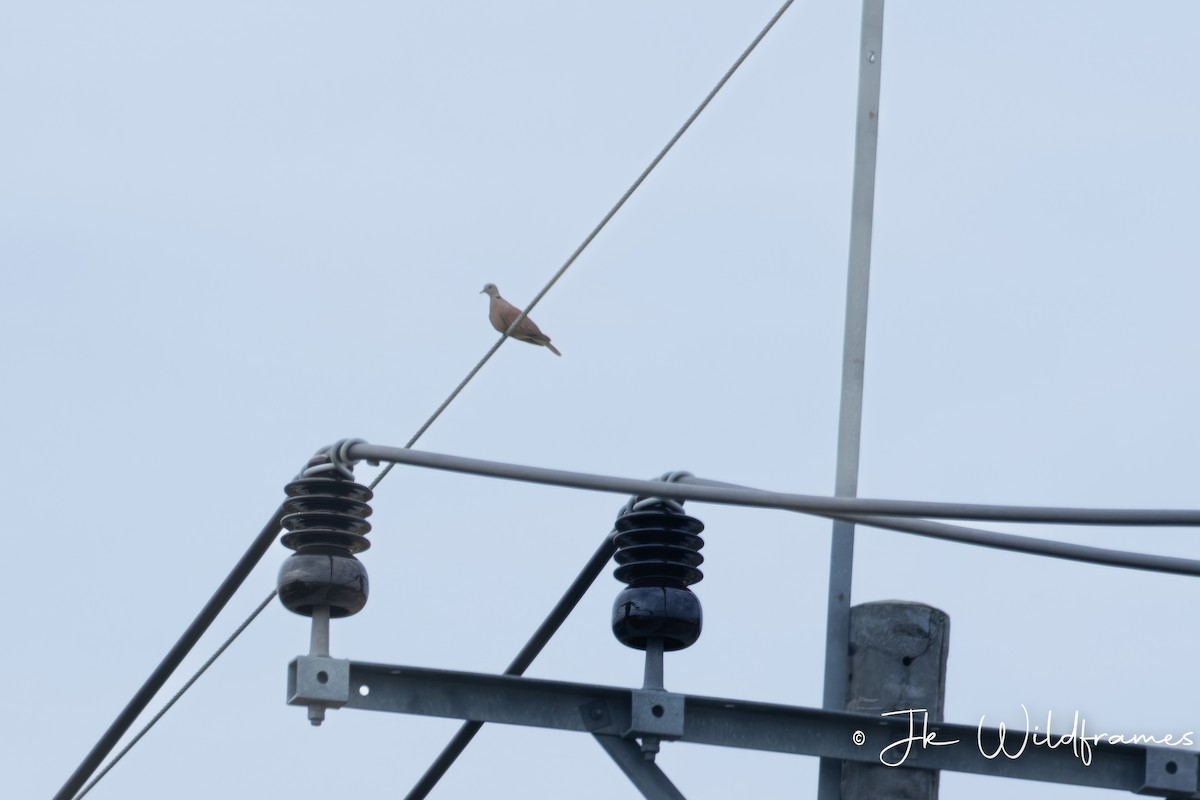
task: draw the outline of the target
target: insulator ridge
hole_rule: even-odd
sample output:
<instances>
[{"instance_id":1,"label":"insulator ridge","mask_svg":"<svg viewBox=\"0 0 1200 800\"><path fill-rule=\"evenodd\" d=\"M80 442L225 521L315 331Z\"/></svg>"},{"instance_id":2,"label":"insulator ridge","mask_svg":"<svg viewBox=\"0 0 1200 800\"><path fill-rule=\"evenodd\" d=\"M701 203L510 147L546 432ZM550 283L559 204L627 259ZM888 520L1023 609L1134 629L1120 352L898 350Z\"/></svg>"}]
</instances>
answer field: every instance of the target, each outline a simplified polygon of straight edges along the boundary
<instances>
[{"instance_id":1,"label":"insulator ridge","mask_svg":"<svg viewBox=\"0 0 1200 800\"><path fill-rule=\"evenodd\" d=\"M615 577L633 587L654 585L684 588L702 580L704 574L697 568L705 560L698 551L704 546L703 539L698 535L705 527L700 521L684 514L655 510L632 512L619 518L615 525L616 533L613 538L617 550L614 557L619 566L614 572Z\"/></svg>"},{"instance_id":2,"label":"insulator ridge","mask_svg":"<svg viewBox=\"0 0 1200 800\"><path fill-rule=\"evenodd\" d=\"M284 504L285 515L281 523L289 532L281 538L281 543L295 551L316 546L329 546L342 548L351 553L363 552L371 546L365 535L372 529L366 518L373 512L367 502L373 495L369 489L357 483L333 477L300 477L288 484L284 489L289 498Z\"/></svg>"}]
</instances>

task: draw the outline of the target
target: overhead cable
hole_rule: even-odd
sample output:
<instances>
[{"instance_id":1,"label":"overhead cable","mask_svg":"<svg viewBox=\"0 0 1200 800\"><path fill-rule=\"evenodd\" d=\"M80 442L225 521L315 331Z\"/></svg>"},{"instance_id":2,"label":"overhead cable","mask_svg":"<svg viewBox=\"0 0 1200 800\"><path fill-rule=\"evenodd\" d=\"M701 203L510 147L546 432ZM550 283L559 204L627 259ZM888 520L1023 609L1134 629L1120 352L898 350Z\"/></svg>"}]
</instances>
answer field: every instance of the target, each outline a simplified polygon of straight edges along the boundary
<instances>
[{"instance_id":1,"label":"overhead cable","mask_svg":"<svg viewBox=\"0 0 1200 800\"><path fill-rule=\"evenodd\" d=\"M935 502L823 496L769 491L692 477L683 477L671 485L671 496L679 499L720 504L782 509L827 516L837 514L854 514L1082 525L1122 525L1200 527L1200 509L1106 509ZM348 449L353 457L368 461L386 461L442 470L612 493L651 496L662 491L662 482L562 470L478 459L359 442Z\"/></svg>"},{"instance_id":2,"label":"overhead cable","mask_svg":"<svg viewBox=\"0 0 1200 800\"><path fill-rule=\"evenodd\" d=\"M277 537L281 528L282 506L274 514L253 541L195 618L101 737L54 797L54 800L71 800L142 712L212 623Z\"/></svg>"},{"instance_id":3,"label":"overhead cable","mask_svg":"<svg viewBox=\"0 0 1200 800\"><path fill-rule=\"evenodd\" d=\"M786 0L764 27L729 68L692 113L569 257L482 358L410 439L404 447L412 447L416 442L498 350L510 334L533 309L570 267L624 205L692 125L795 0ZM393 468L390 462L370 483L369 488L373 490Z\"/></svg>"},{"instance_id":4,"label":"overhead cable","mask_svg":"<svg viewBox=\"0 0 1200 800\"><path fill-rule=\"evenodd\" d=\"M829 497L767 491L692 477L680 477L667 494L671 499L792 511L923 536L1064 559L1166 573L1200 576L1200 561L1093 547L952 525L912 517L1084 525L1200 527L1200 510L1058 508ZM587 490L646 496L664 494L661 482L543 468L368 444L356 444L348 449L352 457L513 480Z\"/></svg>"},{"instance_id":5,"label":"overhead cable","mask_svg":"<svg viewBox=\"0 0 1200 800\"><path fill-rule=\"evenodd\" d=\"M78 800L88 794L91 790L142 738L175 704L223 653L276 596L277 592L272 591L250 614L236 630L230 635L179 690L107 764L95 776L74 798Z\"/></svg>"}]
</instances>

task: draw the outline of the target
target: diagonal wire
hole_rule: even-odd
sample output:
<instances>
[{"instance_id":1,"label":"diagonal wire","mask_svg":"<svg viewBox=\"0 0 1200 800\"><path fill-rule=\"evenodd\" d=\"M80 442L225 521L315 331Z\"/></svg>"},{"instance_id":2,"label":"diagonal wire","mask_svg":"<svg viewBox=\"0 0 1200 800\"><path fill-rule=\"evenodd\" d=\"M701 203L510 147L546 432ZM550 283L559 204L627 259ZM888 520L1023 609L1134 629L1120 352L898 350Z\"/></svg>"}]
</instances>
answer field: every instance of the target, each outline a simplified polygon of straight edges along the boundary
<instances>
[{"instance_id":1,"label":"diagonal wire","mask_svg":"<svg viewBox=\"0 0 1200 800\"><path fill-rule=\"evenodd\" d=\"M618 200L496 342L403 447L411 448L499 349L515 328L534 308L606 226L687 131L795 0L786 0L681 126ZM177 693L109 763L75 796L75 800L85 796L182 696L249 625L277 594L273 590ZM551 635L561 620L554 621L557 616L568 610L565 597L541 626ZM539 646L527 653L524 649L509 668L519 675L529 664L520 665L526 658L530 663L540 650ZM441 772L446 770L476 732L471 730L453 754L454 741L441 756L449 757ZM373 479L368 488L374 490L395 465L390 463ZM442 775L432 775L437 766L436 762L425 778L432 779L425 790L426 794ZM589 569L593 569L598 553L589 564ZM469 725L459 732L466 735Z\"/></svg>"},{"instance_id":2,"label":"diagonal wire","mask_svg":"<svg viewBox=\"0 0 1200 800\"><path fill-rule=\"evenodd\" d=\"M278 536L284 508L281 504L182 634L101 736L54 796L52 800L71 800L129 729L181 664L242 584Z\"/></svg>"},{"instance_id":3,"label":"diagonal wire","mask_svg":"<svg viewBox=\"0 0 1200 800\"><path fill-rule=\"evenodd\" d=\"M547 283L483 357L450 394L431 416L418 430L404 447L410 449L498 350L510 334L533 309L606 226L687 131L795 0L786 0L763 28L724 74L703 100L614 205L609 210ZM375 478L368 487L373 490L393 468L394 464L389 463Z\"/></svg>"},{"instance_id":4,"label":"diagonal wire","mask_svg":"<svg viewBox=\"0 0 1200 800\"><path fill-rule=\"evenodd\" d=\"M124 748L115 755L74 798L78 800L88 794L91 790L141 739L173 706L267 606L278 593L273 590L246 619L178 691L146 724L128 743Z\"/></svg>"},{"instance_id":5,"label":"diagonal wire","mask_svg":"<svg viewBox=\"0 0 1200 800\"><path fill-rule=\"evenodd\" d=\"M530 312L609 222L686 132L795 0L786 0L672 137L536 296L518 316L500 338L403 448L410 449L425 431L500 347L523 318ZM613 546L607 539L596 552L572 585L539 628L506 669L505 674L522 675L611 557ZM483 722L467 721L459 730L408 794L405 800L419 800L426 797L482 727ZM373 490L396 464L390 461L369 486Z\"/></svg>"}]
</instances>

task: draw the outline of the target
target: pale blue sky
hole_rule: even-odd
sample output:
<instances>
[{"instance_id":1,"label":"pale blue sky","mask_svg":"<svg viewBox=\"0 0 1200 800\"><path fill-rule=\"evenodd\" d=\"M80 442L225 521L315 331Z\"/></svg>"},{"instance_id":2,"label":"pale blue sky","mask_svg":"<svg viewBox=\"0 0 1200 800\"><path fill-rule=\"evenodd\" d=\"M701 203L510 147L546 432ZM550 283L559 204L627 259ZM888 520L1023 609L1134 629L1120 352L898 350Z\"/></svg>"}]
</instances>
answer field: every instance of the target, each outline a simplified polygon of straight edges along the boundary
<instances>
[{"instance_id":1,"label":"pale blue sky","mask_svg":"<svg viewBox=\"0 0 1200 800\"><path fill-rule=\"evenodd\" d=\"M776 2L516 3L10 3L0 8L0 365L6 378L4 480L10 565L9 731L3 757L12 797L49 797L172 643L278 503L283 486L317 447L344 436L402 445L495 340L479 290L489 280L520 305L540 289L773 13ZM986 5L934 0L887 8L861 485L863 496L1086 506L1196 506L1198 316L1196 2L1013 1ZM433 451L645 478L670 469L771 489L829 494L833 481L859 24L858 3L798 2L671 155L533 314L564 356L508 342L419 445ZM946 716L958 722L1017 716L1020 704L1135 734L1200 729L1189 669L1199 655L1186 620L1200 600L1196 582L861 531L854 597L927 601L952 616ZM361 660L500 672L605 534L624 499L397 468L377 492L369 606L333 627L334 655ZM318 730L283 702L286 662L307 648L307 621L274 605L91 796L95 798L403 796L458 724L341 710ZM667 687L685 692L819 705L829 524L788 514L690 505L706 524L705 633L693 649L667 657ZM436 797L635 797L634 788L586 736L489 726L438 788ZM659 763L689 798L814 796L816 760L668 744ZM641 683L640 655L611 638L607 613L620 584L604 576L530 674L624 686ZM1193 533L1036 527L1035 535L1200 558ZM945 774L942 798L1085 798L1105 793ZM270 589L286 549L276 546L183 670L188 674Z\"/></svg>"}]
</instances>

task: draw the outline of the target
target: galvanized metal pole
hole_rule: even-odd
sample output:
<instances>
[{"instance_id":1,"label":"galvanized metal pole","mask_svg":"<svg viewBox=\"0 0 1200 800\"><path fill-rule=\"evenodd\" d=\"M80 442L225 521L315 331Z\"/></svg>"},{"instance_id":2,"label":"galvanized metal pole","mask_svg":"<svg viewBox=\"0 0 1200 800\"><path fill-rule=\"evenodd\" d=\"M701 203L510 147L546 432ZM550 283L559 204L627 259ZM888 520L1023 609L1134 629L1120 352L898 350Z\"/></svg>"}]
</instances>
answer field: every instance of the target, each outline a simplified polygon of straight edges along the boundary
<instances>
[{"instance_id":1,"label":"galvanized metal pole","mask_svg":"<svg viewBox=\"0 0 1200 800\"><path fill-rule=\"evenodd\" d=\"M884 0L864 0L861 29L858 96L842 378L835 489L836 496L856 496L858 483L870 265L878 128ZM835 520L832 532L823 707L827 709L843 710L847 696L849 629L854 542L854 524ZM821 760L818 793L819 800L836 800L840 797L841 763L830 759Z\"/></svg>"}]
</instances>

